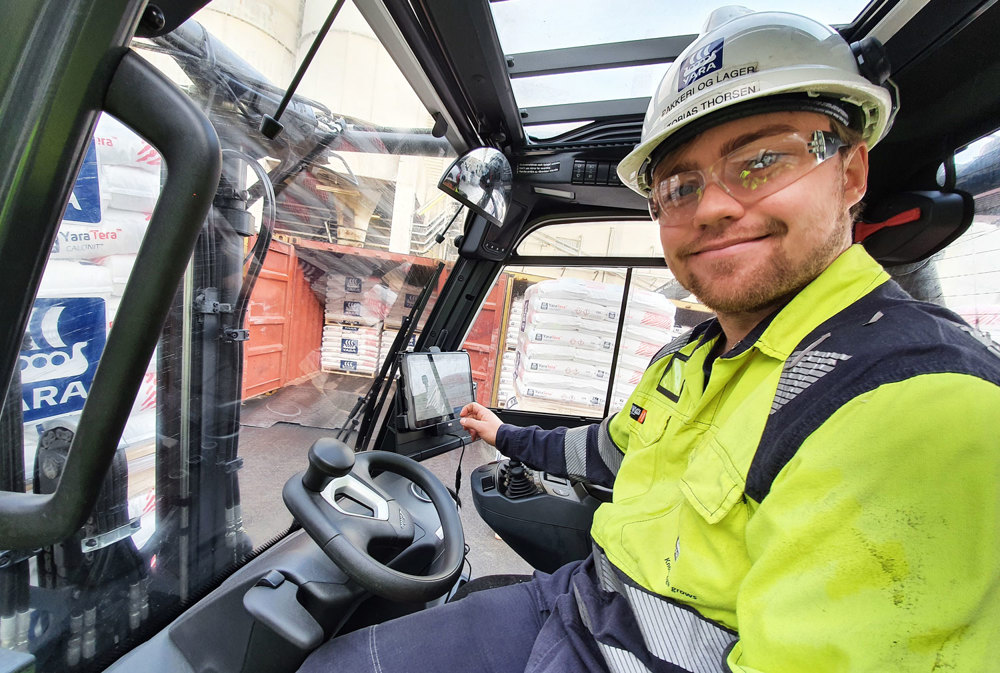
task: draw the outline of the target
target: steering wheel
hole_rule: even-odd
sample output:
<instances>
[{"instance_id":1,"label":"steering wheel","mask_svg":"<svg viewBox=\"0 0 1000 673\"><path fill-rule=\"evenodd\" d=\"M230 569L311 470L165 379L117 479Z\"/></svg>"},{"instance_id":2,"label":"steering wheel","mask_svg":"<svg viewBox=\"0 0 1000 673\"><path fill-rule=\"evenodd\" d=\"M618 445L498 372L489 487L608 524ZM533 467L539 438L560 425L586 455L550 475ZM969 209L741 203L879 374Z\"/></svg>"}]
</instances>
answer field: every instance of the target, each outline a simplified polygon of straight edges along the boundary
<instances>
[{"instance_id":1,"label":"steering wheel","mask_svg":"<svg viewBox=\"0 0 1000 673\"><path fill-rule=\"evenodd\" d=\"M286 482L283 492L284 502L309 535L346 575L373 594L392 600L424 603L441 595L453 586L461 571L464 558L464 534L455 502L443 484L426 468L408 457L384 451L369 451L357 454L343 442L330 438L320 438L309 449L309 467ZM377 485L371 475L374 469L391 472L412 481L426 493L435 508L442 525L444 546L442 561L444 569L431 575L421 576L396 571L373 558L366 549L373 543L404 547L412 543L414 532L413 519L409 512ZM348 495L371 510L373 515L365 516L348 512L335 503L337 494Z\"/></svg>"}]
</instances>

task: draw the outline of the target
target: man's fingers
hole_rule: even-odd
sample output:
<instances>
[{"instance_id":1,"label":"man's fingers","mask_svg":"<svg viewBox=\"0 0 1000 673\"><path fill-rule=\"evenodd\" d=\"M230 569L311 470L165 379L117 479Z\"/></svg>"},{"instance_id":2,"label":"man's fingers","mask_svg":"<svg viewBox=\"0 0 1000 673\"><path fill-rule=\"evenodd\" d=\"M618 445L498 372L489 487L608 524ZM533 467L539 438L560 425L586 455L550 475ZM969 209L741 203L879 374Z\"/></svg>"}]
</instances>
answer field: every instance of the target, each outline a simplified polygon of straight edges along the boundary
<instances>
[{"instance_id":1,"label":"man's fingers","mask_svg":"<svg viewBox=\"0 0 1000 673\"><path fill-rule=\"evenodd\" d=\"M471 432L476 432L478 428L483 422L477 420L470 417L466 417L461 419L461 425L465 428Z\"/></svg>"},{"instance_id":2,"label":"man's fingers","mask_svg":"<svg viewBox=\"0 0 1000 673\"><path fill-rule=\"evenodd\" d=\"M469 417L461 418L461 424L469 433L473 440L482 439L492 445L495 443L495 430L490 422Z\"/></svg>"}]
</instances>

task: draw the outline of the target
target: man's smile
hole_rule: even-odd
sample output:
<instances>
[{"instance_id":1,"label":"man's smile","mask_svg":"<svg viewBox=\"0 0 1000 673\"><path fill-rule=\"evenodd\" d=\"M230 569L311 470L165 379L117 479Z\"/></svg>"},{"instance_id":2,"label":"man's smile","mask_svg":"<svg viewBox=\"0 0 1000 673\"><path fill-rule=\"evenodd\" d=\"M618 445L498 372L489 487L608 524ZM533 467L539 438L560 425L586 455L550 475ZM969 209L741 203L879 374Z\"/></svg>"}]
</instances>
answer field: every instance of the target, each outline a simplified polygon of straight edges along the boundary
<instances>
[{"instance_id":1,"label":"man's smile","mask_svg":"<svg viewBox=\"0 0 1000 673\"><path fill-rule=\"evenodd\" d=\"M690 256L703 259L731 254L739 253L752 248L759 242L770 237L772 234L764 234L764 235L752 237L741 237L718 241L714 241L706 244L690 254Z\"/></svg>"}]
</instances>

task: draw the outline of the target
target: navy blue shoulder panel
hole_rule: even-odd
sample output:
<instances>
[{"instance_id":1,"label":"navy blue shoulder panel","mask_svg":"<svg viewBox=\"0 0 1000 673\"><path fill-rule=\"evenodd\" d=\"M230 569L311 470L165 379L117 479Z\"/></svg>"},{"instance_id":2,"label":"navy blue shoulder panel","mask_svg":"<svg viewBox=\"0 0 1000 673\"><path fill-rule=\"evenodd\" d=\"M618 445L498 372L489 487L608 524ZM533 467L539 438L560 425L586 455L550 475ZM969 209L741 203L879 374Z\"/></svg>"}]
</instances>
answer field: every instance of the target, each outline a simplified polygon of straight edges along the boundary
<instances>
[{"instance_id":1,"label":"navy blue shoulder panel","mask_svg":"<svg viewBox=\"0 0 1000 673\"><path fill-rule=\"evenodd\" d=\"M746 494L759 503L768 493L773 481L807 438L847 402L882 385L932 373L964 373L1000 385L1000 351L954 313L938 306L914 300L893 281L889 281L821 325L801 341L797 349L786 361L768 419L747 477Z\"/></svg>"}]
</instances>

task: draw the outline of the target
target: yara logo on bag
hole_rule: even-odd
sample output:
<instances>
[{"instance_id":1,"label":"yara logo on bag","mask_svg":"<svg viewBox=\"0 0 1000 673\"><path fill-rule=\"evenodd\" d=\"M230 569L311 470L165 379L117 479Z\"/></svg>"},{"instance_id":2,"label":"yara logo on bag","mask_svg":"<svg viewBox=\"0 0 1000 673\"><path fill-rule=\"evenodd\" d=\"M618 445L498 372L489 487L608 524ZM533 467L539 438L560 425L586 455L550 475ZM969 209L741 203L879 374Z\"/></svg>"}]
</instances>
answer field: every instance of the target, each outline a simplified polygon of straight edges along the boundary
<instances>
[{"instance_id":1,"label":"yara logo on bag","mask_svg":"<svg viewBox=\"0 0 1000 673\"><path fill-rule=\"evenodd\" d=\"M62 349L49 352L39 352L28 355L20 354L22 384L32 383L76 376L87 371L89 364L87 358L83 351L87 343L82 341L72 345L71 354Z\"/></svg>"},{"instance_id":2,"label":"yara logo on bag","mask_svg":"<svg viewBox=\"0 0 1000 673\"><path fill-rule=\"evenodd\" d=\"M95 371L106 340L105 301L100 298L68 298L64 299L40 299L36 301L30 320L25 346L19 357L24 421L30 422L81 410L89 393Z\"/></svg>"}]
</instances>

